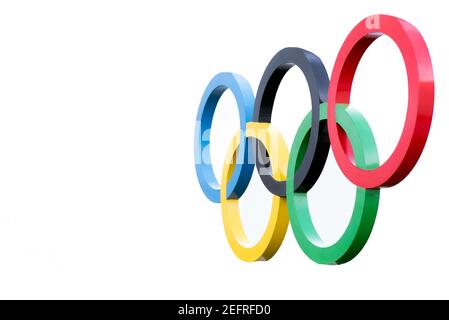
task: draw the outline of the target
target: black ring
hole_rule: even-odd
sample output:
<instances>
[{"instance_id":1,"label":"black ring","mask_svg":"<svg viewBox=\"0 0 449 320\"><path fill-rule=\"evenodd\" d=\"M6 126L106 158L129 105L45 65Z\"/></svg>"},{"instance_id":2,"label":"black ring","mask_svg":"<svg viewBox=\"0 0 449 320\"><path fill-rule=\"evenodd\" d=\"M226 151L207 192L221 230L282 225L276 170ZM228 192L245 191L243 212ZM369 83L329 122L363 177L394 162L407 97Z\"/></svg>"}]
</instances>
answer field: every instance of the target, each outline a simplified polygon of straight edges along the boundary
<instances>
[{"instance_id":1,"label":"black ring","mask_svg":"<svg viewBox=\"0 0 449 320\"><path fill-rule=\"evenodd\" d=\"M310 190L318 179L324 167L330 147L326 122L320 123L320 104L328 101L327 98L329 83L329 78L326 70L322 62L319 57L312 53L303 49L291 47L282 49L272 59L265 70L258 88L255 102L253 120L255 122L271 123L271 119L274 102L280 83L287 72L294 66L299 67L304 74L309 86L312 104L312 122L308 147L304 158L301 165L295 174L294 186L296 191L306 192ZM256 165L260 176L264 185L272 194L283 197L286 197L286 181L276 181L272 175L270 169L266 175L262 171L270 167L269 162L261 163L259 155L266 155L266 148L262 145L258 143L258 150L256 158Z\"/></svg>"}]
</instances>

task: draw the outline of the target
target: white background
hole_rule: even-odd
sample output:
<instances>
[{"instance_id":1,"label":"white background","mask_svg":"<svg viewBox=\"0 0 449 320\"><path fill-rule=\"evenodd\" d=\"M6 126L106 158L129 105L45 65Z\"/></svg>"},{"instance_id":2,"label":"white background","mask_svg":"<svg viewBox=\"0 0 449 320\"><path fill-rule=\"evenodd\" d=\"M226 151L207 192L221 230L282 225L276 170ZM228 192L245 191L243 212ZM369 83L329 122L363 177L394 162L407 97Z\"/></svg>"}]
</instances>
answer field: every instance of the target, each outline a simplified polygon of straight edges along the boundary
<instances>
[{"instance_id":1,"label":"white background","mask_svg":"<svg viewBox=\"0 0 449 320\"><path fill-rule=\"evenodd\" d=\"M449 298L449 218L447 204L449 112L447 108L449 79L446 12L444 1L379 0L249 1L13 1L0 4L0 298L395 298ZM222 226L220 206L207 201L199 187L194 170L193 137L196 114L201 95L209 80L220 71L232 71L244 75L256 90L265 67L276 52L287 46L298 46L318 54L330 73L339 48L352 27L366 16L378 13L394 14L414 24L425 37L433 60L436 89L434 120L428 143L416 168L399 186L382 191L378 217L371 239L358 257L344 266L320 266L303 255L290 229L278 254L268 263L243 263L235 257L228 246ZM391 40L382 37L368 50L356 74L352 102L364 114L373 128L383 161L395 147L405 119L407 91L405 69L399 51ZM331 156L324 174L309 196L318 231L329 241L335 240L346 226L354 197L354 187L343 177ZM276 99L273 122L291 146L296 129L311 106L305 80L298 69L288 73ZM225 94L217 109L212 134L213 165L219 175L226 147L238 125L237 112L231 95ZM242 215L250 237L258 237L270 207L270 196L256 175L242 201Z\"/></svg>"}]
</instances>

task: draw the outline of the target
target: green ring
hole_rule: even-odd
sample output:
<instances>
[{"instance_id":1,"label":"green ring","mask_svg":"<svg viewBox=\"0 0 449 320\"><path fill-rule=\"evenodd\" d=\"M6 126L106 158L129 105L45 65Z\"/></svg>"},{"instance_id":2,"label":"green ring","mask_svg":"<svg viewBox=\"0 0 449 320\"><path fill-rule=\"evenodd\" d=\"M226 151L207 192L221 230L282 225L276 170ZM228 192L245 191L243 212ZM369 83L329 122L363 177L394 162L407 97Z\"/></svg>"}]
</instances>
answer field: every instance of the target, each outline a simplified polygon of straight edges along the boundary
<instances>
[{"instance_id":1,"label":"green ring","mask_svg":"<svg viewBox=\"0 0 449 320\"><path fill-rule=\"evenodd\" d=\"M309 113L300 125L295 137L289 159L286 185L288 209L292 229L299 245L309 258L319 264L342 264L350 261L360 252L366 243L373 228L379 203L380 189L364 189L357 186L356 198L351 219L348 226L343 234L335 244L328 246L322 241L313 225L308 206L307 193L294 191L294 175L303 160L308 143L311 127L311 114ZM343 129L351 143L357 167L364 169L371 169L379 166L379 159L375 139L367 122L359 112L344 105L337 105L336 112L336 122ZM327 103L321 103L320 108L320 121L327 121Z\"/></svg>"}]
</instances>

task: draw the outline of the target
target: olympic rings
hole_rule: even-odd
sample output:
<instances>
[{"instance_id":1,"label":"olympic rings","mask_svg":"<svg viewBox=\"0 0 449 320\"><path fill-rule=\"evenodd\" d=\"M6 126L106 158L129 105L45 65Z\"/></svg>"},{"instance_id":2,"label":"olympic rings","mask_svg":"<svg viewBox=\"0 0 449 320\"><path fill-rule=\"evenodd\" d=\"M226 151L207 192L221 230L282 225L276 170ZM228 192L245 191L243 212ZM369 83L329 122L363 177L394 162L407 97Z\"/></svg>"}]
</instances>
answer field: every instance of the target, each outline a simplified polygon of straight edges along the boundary
<instances>
[{"instance_id":1,"label":"olympic rings","mask_svg":"<svg viewBox=\"0 0 449 320\"><path fill-rule=\"evenodd\" d=\"M235 255L245 261L262 261L272 258L281 245L290 221L295 236L300 247L311 260L323 264L341 264L350 261L362 250L370 235L377 213L381 187L393 186L402 181L411 171L417 162L424 148L431 125L434 101L434 83L431 59L425 41L417 29L402 19L385 15L377 15L366 18L351 31L339 52L330 82L323 64L319 58L311 52L298 48L286 48L277 53L269 63L262 77L255 100L249 83L242 77L231 73L222 73L213 78L205 90L198 112L195 133L195 152L196 170L200 185L206 196L213 202L221 202L223 222L227 239ZM368 123L359 112L349 105L352 82L358 63L366 50L382 33L390 36L398 46L405 61L408 78L409 96L406 122L398 145L388 160L380 166L375 140ZM356 186L356 197L350 222L345 231L337 242L331 245L324 244L314 226L308 208L307 193L320 177L331 146L342 173ZM299 126L290 155L281 134L270 125L274 100L281 81L289 69L296 65L302 70L307 80L312 101L312 109ZM210 161L209 142L209 133L215 108L222 94L227 89L231 90L237 101L240 119L240 130L233 138L227 154L220 186L214 175ZM249 184L255 163L264 186L273 194L271 214L263 236L253 245L248 241L240 219L239 200ZM267 153L269 163L261 163L258 156ZM266 176L263 171L268 165L272 172Z\"/></svg>"}]
</instances>

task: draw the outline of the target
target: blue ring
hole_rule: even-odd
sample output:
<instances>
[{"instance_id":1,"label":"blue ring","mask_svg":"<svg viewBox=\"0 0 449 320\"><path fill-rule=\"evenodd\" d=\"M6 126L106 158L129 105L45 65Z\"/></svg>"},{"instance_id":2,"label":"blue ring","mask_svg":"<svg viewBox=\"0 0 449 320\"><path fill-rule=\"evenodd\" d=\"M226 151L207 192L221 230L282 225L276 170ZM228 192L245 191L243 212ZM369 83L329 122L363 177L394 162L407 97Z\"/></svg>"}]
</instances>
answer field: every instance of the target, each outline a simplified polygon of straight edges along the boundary
<instances>
[{"instance_id":1,"label":"blue ring","mask_svg":"<svg viewBox=\"0 0 449 320\"><path fill-rule=\"evenodd\" d=\"M251 179L254 167L254 161L248 161L249 157L249 143L246 137L246 123L251 121L254 108L254 95L251 87L248 81L243 77L234 73L219 73L211 80L206 89L201 100L196 120L194 153L195 155L195 166L197 175L201 188L208 199L216 203L220 203L220 185L215 177L211 163L209 141L213 116L218 102L224 92L228 89L232 92L236 100L238 107L240 122L240 144L237 155L237 163L231 178L228 183L227 188L227 199L238 199L245 191Z\"/></svg>"}]
</instances>

